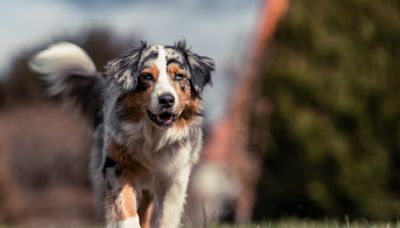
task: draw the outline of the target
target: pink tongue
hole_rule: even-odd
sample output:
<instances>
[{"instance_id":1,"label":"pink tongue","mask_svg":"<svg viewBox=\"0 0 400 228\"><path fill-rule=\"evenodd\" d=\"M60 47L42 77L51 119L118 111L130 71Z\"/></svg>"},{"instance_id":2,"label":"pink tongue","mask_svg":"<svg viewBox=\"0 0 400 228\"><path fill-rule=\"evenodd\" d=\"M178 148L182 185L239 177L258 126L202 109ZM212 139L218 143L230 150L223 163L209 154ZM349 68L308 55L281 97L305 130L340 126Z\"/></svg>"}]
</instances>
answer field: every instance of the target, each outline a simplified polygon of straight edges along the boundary
<instances>
[{"instance_id":1,"label":"pink tongue","mask_svg":"<svg viewBox=\"0 0 400 228\"><path fill-rule=\"evenodd\" d=\"M170 115L162 115L158 116L161 121L166 122L171 120L172 118L172 116Z\"/></svg>"}]
</instances>

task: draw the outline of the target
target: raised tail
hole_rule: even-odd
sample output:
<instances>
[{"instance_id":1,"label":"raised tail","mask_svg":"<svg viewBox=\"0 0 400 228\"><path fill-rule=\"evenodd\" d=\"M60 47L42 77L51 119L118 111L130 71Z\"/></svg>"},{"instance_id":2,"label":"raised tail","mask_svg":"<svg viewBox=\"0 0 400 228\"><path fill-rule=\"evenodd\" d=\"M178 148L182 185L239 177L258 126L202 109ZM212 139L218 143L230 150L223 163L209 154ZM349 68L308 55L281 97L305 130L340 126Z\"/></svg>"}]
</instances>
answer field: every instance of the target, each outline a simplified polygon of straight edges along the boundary
<instances>
[{"instance_id":1,"label":"raised tail","mask_svg":"<svg viewBox=\"0 0 400 228\"><path fill-rule=\"evenodd\" d=\"M83 115L90 121L93 121L94 126L98 124L100 118L99 113L102 103L102 93L104 86L104 80L101 75L97 70L92 60L85 51L75 44L66 42L61 42L50 46L46 49L36 54L29 63L29 65L33 71L44 75L43 79L49 84L48 91L49 95L60 97L65 102L71 103L81 110Z\"/></svg>"}]
</instances>

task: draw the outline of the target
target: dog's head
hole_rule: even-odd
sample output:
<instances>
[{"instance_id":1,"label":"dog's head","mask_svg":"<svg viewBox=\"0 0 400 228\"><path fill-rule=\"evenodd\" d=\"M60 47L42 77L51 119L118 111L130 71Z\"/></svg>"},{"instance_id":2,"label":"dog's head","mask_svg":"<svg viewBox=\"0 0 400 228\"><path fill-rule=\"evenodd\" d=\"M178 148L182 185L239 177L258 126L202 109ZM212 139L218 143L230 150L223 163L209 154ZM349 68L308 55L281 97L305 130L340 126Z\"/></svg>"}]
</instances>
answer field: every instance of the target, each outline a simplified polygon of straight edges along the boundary
<instances>
[{"instance_id":1,"label":"dog's head","mask_svg":"<svg viewBox=\"0 0 400 228\"><path fill-rule=\"evenodd\" d=\"M186 124L193 120L200 111L200 104L201 94L205 85L211 83L211 75L214 70L214 61L210 58L193 53L186 45L186 41L179 41L175 45L169 46L150 46L143 42L137 47L130 50L124 55L109 62L105 67L106 73L112 77L114 82L119 86L122 91L121 101L123 106L122 110L123 116L133 121L137 121L146 115L156 126L163 127L167 127L171 126L175 123L179 125Z\"/></svg>"}]
</instances>

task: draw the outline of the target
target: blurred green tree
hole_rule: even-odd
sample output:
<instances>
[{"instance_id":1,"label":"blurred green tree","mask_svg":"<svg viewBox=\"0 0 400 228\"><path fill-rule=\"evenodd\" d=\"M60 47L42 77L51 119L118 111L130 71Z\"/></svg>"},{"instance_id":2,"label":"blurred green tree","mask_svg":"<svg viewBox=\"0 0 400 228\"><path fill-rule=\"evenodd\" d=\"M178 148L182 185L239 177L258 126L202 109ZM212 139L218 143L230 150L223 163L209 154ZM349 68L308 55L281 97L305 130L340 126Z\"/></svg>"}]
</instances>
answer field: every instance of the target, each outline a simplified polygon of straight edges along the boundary
<instances>
[{"instance_id":1,"label":"blurred green tree","mask_svg":"<svg viewBox=\"0 0 400 228\"><path fill-rule=\"evenodd\" d=\"M342 218L347 214L352 218L383 219L398 219L400 215L400 0L371 1L365 0L330 1L306 0L304 1L292 1L289 13L277 32L275 39L268 51L270 55L260 66L263 70L261 100L268 103L272 109L268 112L258 112L253 115L253 145L265 156L262 179L258 189L258 203L255 210L255 218L289 216L312 217L323 217L328 216ZM268 138L266 145L256 139Z\"/></svg>"}]
</instances>

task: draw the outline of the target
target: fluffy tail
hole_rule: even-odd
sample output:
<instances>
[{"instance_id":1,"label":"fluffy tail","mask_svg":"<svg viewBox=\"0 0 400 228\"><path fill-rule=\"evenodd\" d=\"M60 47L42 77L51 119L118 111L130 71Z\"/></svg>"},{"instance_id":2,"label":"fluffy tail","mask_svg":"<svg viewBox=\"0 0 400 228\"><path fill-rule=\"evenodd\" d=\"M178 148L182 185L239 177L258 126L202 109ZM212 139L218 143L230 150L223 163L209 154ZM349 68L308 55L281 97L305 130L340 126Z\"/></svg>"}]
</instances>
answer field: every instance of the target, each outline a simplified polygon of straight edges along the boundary
<instances>
[{"instance_id":1,"label":"fluffy tail","mask_svg":"<svg viewBox=\"0 0 400 228\"><path fill-rule=\"evenodd\" d=\"M72 101L74 105L81 109L82 113L86 117L96 125L100 118L99 113L102 101L101 95L104 85L104 81L101 75L97 70L93 62L86 52L76 45L68 42L62 42L53 45L35 55L31 60L29 64L32 70L36 72L44 75L44 80L48 82L49 86L48 91L50 96L57 96L61 97L63 101L68 102Z\"/></svg>"}]
</instances>

